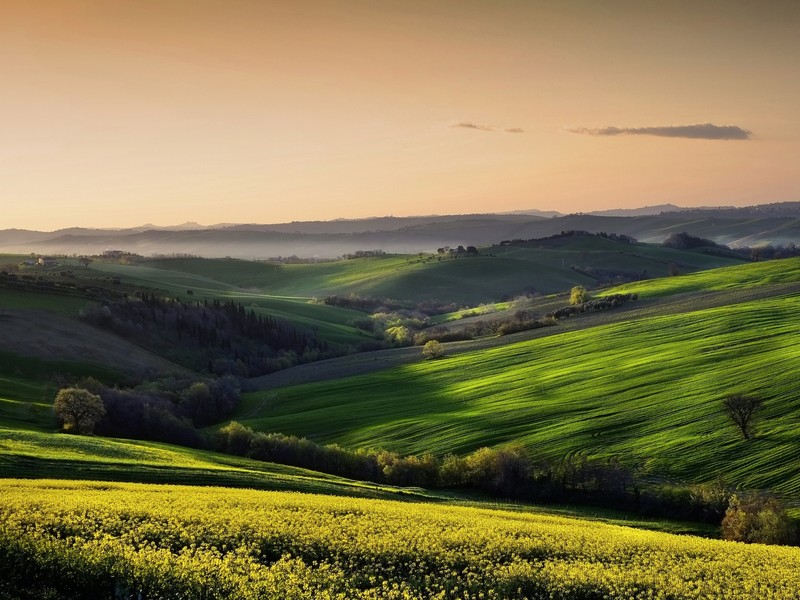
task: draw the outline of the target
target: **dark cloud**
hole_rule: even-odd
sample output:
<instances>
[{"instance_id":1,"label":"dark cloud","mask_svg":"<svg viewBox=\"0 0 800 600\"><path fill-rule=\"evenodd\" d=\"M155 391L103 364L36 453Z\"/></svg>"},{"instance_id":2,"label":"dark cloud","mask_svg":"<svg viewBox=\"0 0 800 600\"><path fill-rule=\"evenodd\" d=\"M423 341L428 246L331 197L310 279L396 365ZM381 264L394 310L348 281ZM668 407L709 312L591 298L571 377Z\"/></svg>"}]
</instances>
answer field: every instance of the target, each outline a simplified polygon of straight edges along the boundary
<instances>
[{"instance_id":1,"label":"dark cloud","mask_svg":"<svg viewBox=\"0 0 800 600\"><path fill-rule=\"evenodd\" d=\"M499 130L498 128L490 125L477 124L472 122L462 122L452 125L452 127L457 128L462 128L478 130L485 131L490 131L494 132ZM512 128L506 128L502 130L508 133L524 133L524 129L517 127Z\"/></svg>"},{"instance_id":2,"label":"dark cloud","mask_svg":"<svg viewBox=\"0 0 800 600\"><path fill-rule=\"evenodd\" d=\"M607 127L598 129L582 128L569 130L572 132L585 135L602 136L631 135L647 135L663 137L715 140L746 140L751 139L752 132L733 125L720 126L708 123L691 125L631 128Z\"/></svg>"}]
</instances>

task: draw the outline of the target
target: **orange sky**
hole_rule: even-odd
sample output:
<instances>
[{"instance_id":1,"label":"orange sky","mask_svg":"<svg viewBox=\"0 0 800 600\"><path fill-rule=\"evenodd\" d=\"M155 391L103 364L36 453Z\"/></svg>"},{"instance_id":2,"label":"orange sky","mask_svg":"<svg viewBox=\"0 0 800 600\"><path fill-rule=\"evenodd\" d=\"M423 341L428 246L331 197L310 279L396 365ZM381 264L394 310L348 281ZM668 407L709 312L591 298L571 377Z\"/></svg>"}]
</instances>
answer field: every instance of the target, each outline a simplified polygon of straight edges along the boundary
<instances>
[{"instance_id":1,"label":"orange sky","mask_svg":"<svg viewBox=\"0 0 800 600\"><path fill-rule=\"evenodd\" d=\"M122 227L151 223L275 222L371 216L506 211L533 208L571 212L671 203L683 205L740 205L800 199L800 2L449 0L293 1L241 0L0 0L0 228ZM715 139L732 130L745 139Z\"/></svg>"}]
</instances>

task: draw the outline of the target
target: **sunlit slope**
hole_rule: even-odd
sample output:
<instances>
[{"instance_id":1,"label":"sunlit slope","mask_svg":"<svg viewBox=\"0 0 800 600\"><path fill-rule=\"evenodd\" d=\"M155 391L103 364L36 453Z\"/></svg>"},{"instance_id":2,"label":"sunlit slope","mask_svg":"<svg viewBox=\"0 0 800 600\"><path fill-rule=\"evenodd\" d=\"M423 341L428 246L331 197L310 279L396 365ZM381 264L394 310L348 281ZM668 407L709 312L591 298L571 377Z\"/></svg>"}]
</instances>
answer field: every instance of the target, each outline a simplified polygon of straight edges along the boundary
<instances>
[{"instance_id":1,"label":"sunlit slope","mask_svg":"<svg viewBox=\"0 0 800 600\"><path fill-rule=\"evenodd\" d=\"M388 486L353 481L344 478L294 467L269 463L154 442L78 436L31 429L0 426L0 479L12 477L158 483L255 488L370 497L394 497L397 490Z\"/></svg>"},{"instance_id":2,"label":"sunlit slope","mask_svg":"<svg viewBox=\"0 0 800 600\"><path fill-rule=\"evenodd\" d=\"M722 474L733 483L800 492L800 439L797 435L800 405L796 382L800 376L800 347L797 343L800 297L790 295L711 309L648 318L559 334L493 349L420 362L366 376L259 393L248 398L247 407L267 399L259 418L245 419L246 424L262 430L307 435L317 440L355 446L381 446L405 452L463 452L481 446L521 440L537 455L556 459L574 451L616 457L659 474L701 481ZM729 392L755 393L766 400L757 438L744 441L721 410L720 400Z\"/></svg>"},{"instance_id":3,"label":"sunlit slope","mask_svg":"<svg viewBox=\"0 0 800 600\"><path fill-rule=\"evenodd\" d=\"M23 358L7 353L0 353L0 477L57 478L191 484L294 490L321 493L378 496L393 495L391 489L297 468L272 464L161 443L141 441L80 436L56 433L57 425L53 412L53 400L60 383L53 373L75 377L92 376L107 381L118 381L120 374L111 370L75 362Z\"/></svg>"},{"instance_id":4,"label":"sunlit slope","mask_svg":"<svg viewBox=\"0 0 800 600\"><path fill-rule=\"evenodd\" d=\"M630 283L615 288L608 293L634 292L643 297L655 297L686 293L731 290L747 290L772 285L800 283L800 258L792 258L765 262L749 263L673 277L668 277Z\"/></svg>"}]
</instances>

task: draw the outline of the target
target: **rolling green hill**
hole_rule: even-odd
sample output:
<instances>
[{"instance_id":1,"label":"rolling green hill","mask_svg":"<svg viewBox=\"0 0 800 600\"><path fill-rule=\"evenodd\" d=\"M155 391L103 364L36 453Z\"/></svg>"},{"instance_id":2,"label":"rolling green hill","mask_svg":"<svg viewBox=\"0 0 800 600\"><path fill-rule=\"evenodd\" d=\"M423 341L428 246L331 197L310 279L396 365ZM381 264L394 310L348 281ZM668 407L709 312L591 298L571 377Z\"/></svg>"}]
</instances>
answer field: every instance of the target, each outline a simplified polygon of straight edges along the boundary
<instances>
[{"instance_id":1,"label":"rolling green hill","mask_svg":"<svg viewBox=\"0 0 800 600\"><path fill-rule=\"evenodd\" d=\"M401 494L401 490L388 486L362 482L299 468L153 442L77 436L42 430L22 428L4 420L9 426L0 426L0 478L20 477L35 479L70 479L154 483L178 483L197 486L213 486L296 491L322 494L393 498ZM403 490L402 494L424 499L429 495L420 490Z\"/></svg>"},{"instance_id":2,"label":"rolling green hill","mask_svg":"<svg viewBox=\"0 0 800 600\"><path fill-rule=\"evenodd\" d=\"M595 286L599 281L586 273L601 271L612 280L615 273L622 278L655 277L666 275L672 264L682 273L742 263L742 258L734 254L724 255L678 250L652 244L629 244L606 238L587 235L573 235L544 242L485 248L480 255L453 259L438 255L409 256L390 255L304 264L263 263L230 259L155 259L144 262L147 269L118 271L119 275L162 285L194 285L203 289L203 294L229 285L228 296L233 288L267 296L297 299L351 293L419 302L433 300L441 302L474 305L530 292L549 293L561 292L575 285ZM150 269L167 270L162 275ZM103 269L118 269L104 265Z\"/></svg>"},{"instance_id":3,"label":"rolling green hill","mask_svg":"<svg viewBox=\"0 0 800 600\"><path fill-rule=\"evenodd\" d=\"M521 440L536 456L558 458L576 452L620 459L654 474L696 481L722 476L732 484L800 493L800 473L796 464L800 443L795 431L800 418L800 397L794 387L800 373L800 349L796 342L800 297L795 293L770 296L769 286L800 280L800 261L792 260L739 266L695 275L632 284L643 297L694 290L742 289L740 301L702 310L693 310L690 294L681 304L681 311L562 333L500 347L407 365L359 377L255 393L242 405L242 423L261 430L295 434L354 447L385 447L403 452L464 452L481 446ZM757 438L743 441L720 407L721 398L732 392L753 393L766 400ZM750 299L755 288L767 297ZM253 416L254 405L265 408Z\"/></svg>"},{"instance_id":4,"label":"rolling green hill","mask_svg":"<svg viewBox=\"0 0 800 600\"><path fill-rule=\"evenodd\" d=\"M738 265L681 276L637 282L608 291L637 291L643 307L585 328L554 327L533 339L452 355L437 361L419 361L357 377L248 394L234 417L259 430L304 435L321 442L336 442L349 447L378 447L410 453L463 453L481 446L520 440L537 456L557 459L576 452L601 457L615 457L655 475L700 482L722 474L732 483L793 493L800 491L800 476L792 460L800 451L793 432L800 418L800 403L792 388L798 372L795 338L800 299L793 288L800 279L800 259ZM244 289L244 281L256 287L268 264L174 258L170 268L93 263L85 272L124 276L125 280L172 290L249 300L248 307L282 306L287 315L312 321L324 312L327 325L347 336L347 319L362 313ZM508 247L509 259L492 256L416 262L408 257L389 257L282 267L308 267L345 289L358 281L359 265L366 266L364 279L398 286L412 274L433 276L440 270L485 280L475 266L516 262L541 266L587 252L599 261L609 259L605 247L613 241L589 236L555 241L552 248ZM0 378L0 426L37 432L53 427L48 405L58 381L51 373L78 371L119 382L124 374L81 363L35 363L7 353ZM720 399L730 392L754 393L766 401L757 438L742 441L720 408ZM58 312L75 299L29 294L40 299L39 310ZM26 292L7 290L0 296L0 306L22 306ZM674 259L673 250L636 246L638 253L652 252L659 260ZM300 270L286 280L286 288L303 285ZM732 260L697 253L698 261ZM703 300L710 296L721 298L719 305Z\"/></svg>"}]
</instances>

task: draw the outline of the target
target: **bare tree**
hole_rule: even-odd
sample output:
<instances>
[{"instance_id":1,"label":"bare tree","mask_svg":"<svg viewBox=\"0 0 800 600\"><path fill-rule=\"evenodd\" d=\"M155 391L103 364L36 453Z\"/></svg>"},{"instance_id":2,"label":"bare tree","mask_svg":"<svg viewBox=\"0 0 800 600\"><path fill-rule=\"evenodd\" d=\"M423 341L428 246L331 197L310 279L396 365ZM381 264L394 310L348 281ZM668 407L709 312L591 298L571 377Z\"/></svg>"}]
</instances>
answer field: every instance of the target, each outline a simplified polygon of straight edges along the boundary
<instances>
[{"instance_id":1,"label":"bare tree","mask_svg":"<svg viewBox=\"0 0 800 600\"><path fill-rule=\"evenodd\" d=\"M722 402L724 408L729 417L741 431L744 438L748 439L755 433L755 417L763 405L762 399L750 395L739 393L735 393L727 396Z\"/></svg>"},{"instance_id":2,"label":"bare tree","mask_svg":"<svg viewBox=\"0 0 800 600\"><path fill-rule=\"evenodd\" d=\"M86 268L93 262L92 258L91 258L87 256L83 256L79 258L80 265L81 264Z\"/></svg>"}]
</instances>

